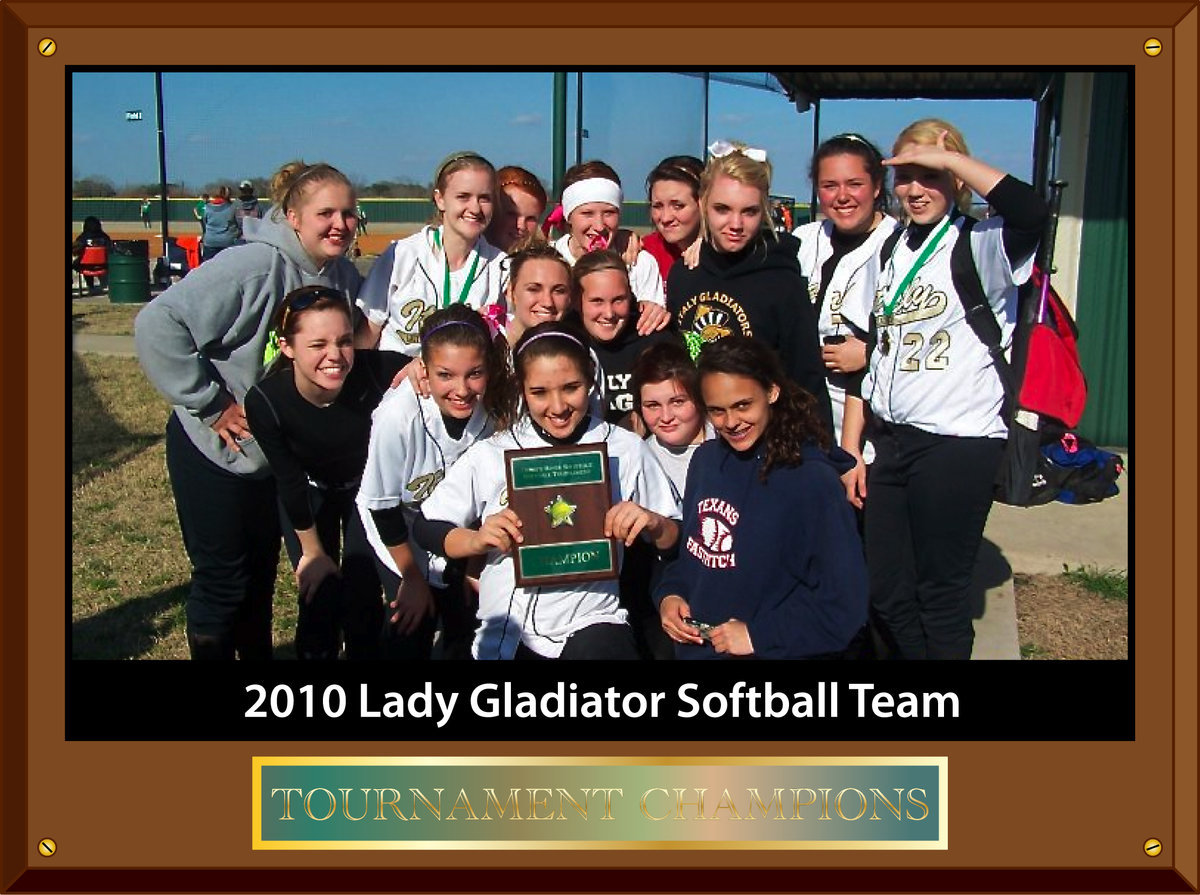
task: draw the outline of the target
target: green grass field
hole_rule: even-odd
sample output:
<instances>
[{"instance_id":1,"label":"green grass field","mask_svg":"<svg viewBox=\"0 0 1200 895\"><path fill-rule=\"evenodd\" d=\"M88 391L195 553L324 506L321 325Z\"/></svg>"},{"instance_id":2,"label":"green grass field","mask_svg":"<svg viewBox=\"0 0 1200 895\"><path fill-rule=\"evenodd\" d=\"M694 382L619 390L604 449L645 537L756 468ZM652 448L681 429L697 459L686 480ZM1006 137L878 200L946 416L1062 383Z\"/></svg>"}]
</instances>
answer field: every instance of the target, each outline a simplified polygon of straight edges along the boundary
<instances>
[{"instance_id":1,"label":"green grass field","mask_svg":"<svg viewBox=\"0 0 1200 895\"><path fill-rule=\"evenodd\" d=\"M74 300L72 304L72 332L99 335L132 335L134 318L144 305L139 303L119 304L111 304L107 301L86 301Z\"/></svg>"},{"instance_id":2,"label":"green grass field","mask_svg":"<svg viewBox=\"0 0 1200 895\"><path fill-rule=\"evenodd\" d=\"M170 408L144 377L135 359L76 353L72 360L72 579L73 659L187 659L184 608L191 570L183 548L165 465L164 428ZM278 658L293 658L296 593L287 557L281 556L275 603L275 645ZM97 312L97 316L111 323L117 314Z\"/></svg>"}]
</instances>

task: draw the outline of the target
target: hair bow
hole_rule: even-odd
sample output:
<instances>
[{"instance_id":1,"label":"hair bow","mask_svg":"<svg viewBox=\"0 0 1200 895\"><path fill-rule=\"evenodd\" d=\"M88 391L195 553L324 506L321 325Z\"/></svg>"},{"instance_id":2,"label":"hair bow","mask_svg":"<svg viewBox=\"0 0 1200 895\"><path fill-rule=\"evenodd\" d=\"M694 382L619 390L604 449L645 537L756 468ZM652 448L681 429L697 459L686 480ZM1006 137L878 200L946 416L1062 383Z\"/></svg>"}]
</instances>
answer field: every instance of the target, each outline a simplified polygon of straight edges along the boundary
<instances>
[{"instance_id":1,"label":"hair bow","mask_svg":"<svg viewBox=\"0 0 1200 895\"><path fill-rule=\"evenodd\" d=\"M542 234L548 238L552 227L563 224L564 220L563 208L561 204L557 204L546 217L541 226Z\"/></svg>"},{"instance_id":2,"label":"hair bow","mask_svg":"<svg viewBox=\"0 0 1200 895\"><path fill-rule=\"evenodd\" d=\"M711 155L716 158L722 158L734 152L740 152L747 157L755 161L762 163L767 161L767 152L763 149L748 147L739 147L727 141L719 140L709 145L708 150Z\"/></svg>"},{"instance_id":3,"label":"hair bow","mask_svg":"<svg viewBox=\"0 0 1200 895\"><path fill-rule=\"evenodd\" d=\"M503 332L507 324L507 316L506 307L502 304L492 304L486 306L479 311L483 319L487 324L494 338Z\"/></svg>"}]
</instances>

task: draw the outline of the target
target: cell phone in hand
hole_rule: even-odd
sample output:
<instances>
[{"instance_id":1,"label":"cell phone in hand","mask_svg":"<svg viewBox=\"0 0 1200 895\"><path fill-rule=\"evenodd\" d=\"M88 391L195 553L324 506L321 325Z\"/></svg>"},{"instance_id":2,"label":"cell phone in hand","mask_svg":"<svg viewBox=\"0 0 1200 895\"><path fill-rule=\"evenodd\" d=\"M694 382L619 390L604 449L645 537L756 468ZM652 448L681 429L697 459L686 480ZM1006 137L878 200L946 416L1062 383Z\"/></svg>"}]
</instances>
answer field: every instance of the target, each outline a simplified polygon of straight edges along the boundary
<instances>
[{"instance_id":1,"label":"cell phone in hand","mask_svg":"<svg viewBox=\"0 0 1200 895\"><path fill-rule=\"evenodd\" d=\"M712 631L716 626L707 623L701 622L691 617L684 617L685 624L696 629L696 633L704 640L710 639Z\"/></svg>"},{"instance_id":2,"label":"cell phone in hand","mask_svg":"<svg viewBox=\"0 0 1200 895\"><path fill-rule=\"evenodd\" d=\"M846 336L842 333L837 335L830 335L824 336L822 340L823 344L828 345L843 344L846 340Z\"/></svg>"}]
</instances>

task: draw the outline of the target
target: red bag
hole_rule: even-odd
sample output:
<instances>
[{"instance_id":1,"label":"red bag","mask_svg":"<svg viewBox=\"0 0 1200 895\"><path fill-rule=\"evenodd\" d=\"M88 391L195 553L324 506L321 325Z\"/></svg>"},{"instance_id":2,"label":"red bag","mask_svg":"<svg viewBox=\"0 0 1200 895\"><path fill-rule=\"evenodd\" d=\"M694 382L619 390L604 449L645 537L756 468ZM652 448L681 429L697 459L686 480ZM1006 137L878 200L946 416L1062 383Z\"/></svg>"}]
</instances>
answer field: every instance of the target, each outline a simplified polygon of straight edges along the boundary
<instances>
[{"instance_id":1,"label":"red bag","mask_svg":"<svg viewBox=\"0 0 1200 895\"><path fill-rule=\"evenodd\" d=\"M1070 429L1078 425L1086 404L1087 384L1079 360L1076 342L1077 331L1067 309L1040 269L1035 268L1032 279L1035 288L1040 288L1039 313L1029 329L1022 370L1018 407L1058 420Z\"/></svg>"}]
</instances>

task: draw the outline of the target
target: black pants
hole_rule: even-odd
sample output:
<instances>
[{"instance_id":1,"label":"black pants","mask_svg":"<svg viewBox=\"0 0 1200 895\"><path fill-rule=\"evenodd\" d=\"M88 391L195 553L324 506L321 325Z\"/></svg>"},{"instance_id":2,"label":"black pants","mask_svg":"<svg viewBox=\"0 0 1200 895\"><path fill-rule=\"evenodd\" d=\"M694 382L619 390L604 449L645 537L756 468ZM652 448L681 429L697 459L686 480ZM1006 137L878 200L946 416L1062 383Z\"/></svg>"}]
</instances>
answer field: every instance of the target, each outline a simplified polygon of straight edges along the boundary
<instances>
[{"instance_id":1,"label":"black pants","mask_svg":"<svg viewBox=\"0 0 1200 895\"><path fill-rule=\"evenodd\" d=\"M970 659L974 635L968 590L993 495L993 482L1005 442L999 439L940 436L910 427L878 424L871 436L878 453L870 471L865 518L866 547L872 614L894 659Z\"/></svg>"},{"instance_id":2,"label":"black pants","mask_svg":"<svg viewBox=\"0 0 1200 895\"><path fill-rule=\"evenodd\" d=\"M299 603L296 636L296 653L300 659L337 659L344 638L346 658L354 661L379 658L379 633L383 618L380 582L376 572L373 549L367 539L351 490L321 489L309 486L309 501L318 535L324 551L340 566L341 577L328 576L310 601ZM294 570L303 552L294 527L280 503L279 512L285 545Z\"/></svg>"},{"instance_id":3,"label":"black pants","mask_svg":"<svg viewBox=\"0 0 1200 895\"><path fill-rule=\"evenodd\" d=\"M640 658L632 629L626 624L598 623L578 630L569 636L559 657L562 660L636 660ZM521 642L517 648L514 658L518 660L544 660L548 658L532 651Z\"/></svg>"},{"instance_id":4,"label":"black pants","mask_svg":"<svg viewBox=\"0 0 1200 895\"><path fill-rule=\"evenodd\" d=\"M441 659L471 660L471 649L476 623L474 609L468 604L464 590L463 562L451 562L443 576L446 587L430 587L435 606L435 614L424 619L415 632L405 635L391 621L392 610L390 606L402 582L402 578L376 558L376 567L383 586L385 610L382 639L382 658L389 660L431 659L434 635L439 623L442 631L440 649Z\"/></svg>"},{"instance_id":5,"label":"black pants","mask_svg":"<svg viewBox=\"0 0 1200 895\"><path fill-rule=\"evenodd\" d=\"M173 413L166 426L166 459L183 540L192 568L192 581L186 607L188 637L193 658L242 659L268 659L272 656L272 604L279 553L280 534L273 477L251 478L228 473L204 456L192 443Z\"/></svg>"},{"instance_id":6,"label":"black pants","mask_svg":"<svg viewBox=\"0 0 1200 895\"><path fill-rule=\"evenodd\" d=\"M665 660L675 660L674 644L663 630L660 615L651 597L651 593L662 575L665 563L658 558L656 550L649 544L639 538L631 547L625 548L619 579L619 603L628 612L628 621L633 632L639 656L644 659Z\"/></svg>"}]
</instances>

